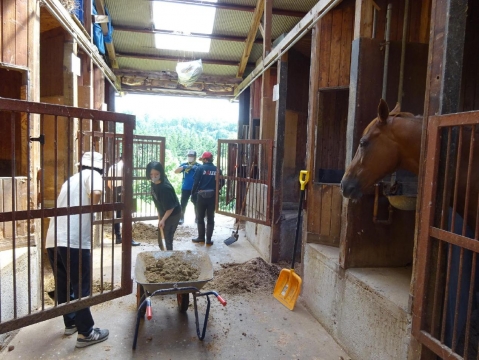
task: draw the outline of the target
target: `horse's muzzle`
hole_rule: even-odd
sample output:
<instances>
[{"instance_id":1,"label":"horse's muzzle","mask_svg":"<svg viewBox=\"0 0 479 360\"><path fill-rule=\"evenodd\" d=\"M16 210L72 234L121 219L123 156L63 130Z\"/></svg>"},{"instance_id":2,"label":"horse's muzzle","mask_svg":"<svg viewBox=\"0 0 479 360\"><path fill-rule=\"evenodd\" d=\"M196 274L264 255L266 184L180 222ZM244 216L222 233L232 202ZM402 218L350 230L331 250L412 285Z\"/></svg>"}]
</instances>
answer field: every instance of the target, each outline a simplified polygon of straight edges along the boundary
<instances>
[{"instance_id":1,"label":"horse's muzzle","mask_svg":"<svg viewBox=\"0 0 479 360\"><path fill-rule=\"evenodd\" d=\"M341 182L341 190L343 197L351 199L358 199L363 195L359 181L356 179L347 178L343 178Z\"/></svg>"}]
</instances>

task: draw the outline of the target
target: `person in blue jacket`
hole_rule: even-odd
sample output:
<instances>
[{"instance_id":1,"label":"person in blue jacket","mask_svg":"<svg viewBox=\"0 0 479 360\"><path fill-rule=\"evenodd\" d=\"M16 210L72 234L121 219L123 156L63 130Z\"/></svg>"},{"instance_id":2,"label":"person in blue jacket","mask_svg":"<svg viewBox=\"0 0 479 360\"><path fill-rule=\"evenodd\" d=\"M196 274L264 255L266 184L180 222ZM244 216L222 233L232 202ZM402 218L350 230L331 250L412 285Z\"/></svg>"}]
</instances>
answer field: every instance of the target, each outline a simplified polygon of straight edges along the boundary
<instances>
[{"instance_id":1,"label":"person in blue jacket","mask_svg":"<svg viewBox=\"0 0 479 360\"><path fill-rule=\"evenodd\" d=\"M195 172L197 168L200 164L196 160L196 151L190 149L187 154L187 162L182 163L179 167L175 169L175 173L183 173L182 189L181 198L181 210L182 208L181 217L179 222L180 226L184 221L184 216L187 205L189 199L192 194L192 189L194 181ZM195 222L196 220L196 197L191 197L194 206L195 212Z\"/></svg>"},{"instance_id":2,"label":"person in blue jacket","mask_svg":"<svg viewBox=\"0 0 479 360\"><path fill-rule=\"evenodd\" d=\"M199 160L203 162L203 165L199 166L196 170L192 192L193 196L198 198L196 206L197 212L197 219L198 237L191 240L196 243L201 243L206 241L206 245L213 245L212 236L214 229L215 200L217 195L216 184L217 167L213 163L213 157L211 152L204 152ZM205 230L205 213L207 217L207 225ZM219 187L221 189L225 182L222 180ZM219 173L221 174L221 169Z\"/></svg>"}]
</instances>

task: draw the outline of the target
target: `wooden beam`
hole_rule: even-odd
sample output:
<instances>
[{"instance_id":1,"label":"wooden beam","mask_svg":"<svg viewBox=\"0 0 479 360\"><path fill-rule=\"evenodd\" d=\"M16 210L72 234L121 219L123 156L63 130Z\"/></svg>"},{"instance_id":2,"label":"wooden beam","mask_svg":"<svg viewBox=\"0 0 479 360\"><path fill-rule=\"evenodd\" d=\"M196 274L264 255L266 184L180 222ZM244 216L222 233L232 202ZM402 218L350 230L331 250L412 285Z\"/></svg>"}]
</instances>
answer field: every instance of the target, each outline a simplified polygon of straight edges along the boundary
<instances>
[{"instance_id":1,"label":"wooden beam","mask_svg":"<svg viewBox=\"0 0 479 360\"><path fill-rule=\"evenodd\" d=\"M264 0L264 8L263 21L264 25L263 46L263 59L271 52L272 44L271 38L272 24L272 12L273 0Z\"/></svg>"},{"instance_id":2,"label":"wooden beam","mask_svg":"<svg viewBox=\"0 0 479 360\"><path fill-rule=\"evenodd\" d=\"M247 12L255 12L255 7L251 6L231 4L221 3L214 3L204 2L196 0L147 0L150 1L159 1L172 3L185 4L191 5L202 6L226 10L240 11ZM294 17L303 17L307 14L304 12L291 10L279 9L273 9L273 14L276 15Z\"/></svg>"},{"instance_id":3,"label":"wooden beam","mask_svg":"<svg viewBox=\"0 0 479 360\"><path fill-rule=\"evenodd\" d=\"M105 42L105 46L107 50L108 54L112 67L113 68L119 68L118 63L116 59L115 50L114 46L113 41L110 43ZM104 4L103 0L95 0L96 9L99 16L100 15L106 15ZM101 23L101 27L102 29L103 35L107 35L108 33L108 24L106 23Z\"/></svg>"},{"instance_id":4,"label":"wooden beam","mask_svg":"<svg viewBox=\"0 0 479 360\"><path fill-rule=\"evenodd\" d=\"M177 81L178 77L177 73L174 71L144 71L129 69L115 69L114 72L117 77L126 76L132 76L143 77L152 79L165 80ZM200 82L212 84L239 84L242 79L231 76L202 75L198 78L197 82Z\"/></svg>"},{"instance_id":5,"label":"wooden beam","mask_svg":"<svg viewBox=\"0 0 479 360\"><path fill-rule=\"evenodd\" d=\"M273 167L272 171L273 175L272 188L273 192L272 201L272 216L271 236L272 240L271 247L271 262L275 263L280 260L280 249L287 246L288 239L283 239L283 243L281 243L282 212L283 204L283 191L285 140L286 122L287 87L288 73L288 54L284 54L278 62L277 83L279 87L279 97L276 101L276 110L275 127L273 157Z\"/></svg>"},{"instance_id":6,"label":"wooden beam","mask_svg":"<svg viewBox=\"0 0 479 360\"><path fill-rule=\"evenodd\" d=\"M308 32L316 22L342 1L340 0L319 0L315 6L309 11L305 17L298 22L295 26L285 37L280 43L276 45L269 55L261 61L261 62L244 80L235 90L235 98L257 78L277 61L282 54L284 52L292 46Z\"/></svg>"},{"instance_id":7,"label":"wooden beam","mask_svg":"<svg viewBox=\"0 0 479 360\"><path fill-rule=\"evenodd\" d=\"M182 60L184 61L188 61L188 59L184 59L180 57L160 55L148 55L136 53L116 53L116 57L126 57L143 59L152 60L157 60L178 61ZM203 64L210 64L230 66L238 66L238 61L233 61L213 59L201 59ZM254 65L254 63L248 63L248 65Z\"/></svg>"},{"instance_id":8,"label":"wooden beam","mask_svg":"<svg viewBox=\"0 0 479 360\"><path fill-rule=\"evenodd\" d=\"M113 25L116 32L117 31L121 31L138 33L153 34L161 34L181 36L186 36L198 38L208 38L214 40L228 41L235 42L244 42L246 37L238 36L234 36L213 34L193 33L188 34L184 34L169 30L155 29L146 29L137 27L133 27L117 25ZM254 42L259 44L263 42L260 38L254 41Z\"/></svg>"},{"instance_id":9,"label":"wooden beam","mask_svg":"<svg viewBox=\"0 0 479 360\"><path fill-rule=\"evenodd\" d=\"M241 58L237 73L237 77L241 78L243 75L250 55L253 44L257 34L260 23L264 10L264 0L258 0L256 8L254 12L251 24L245 44L244 50Z\"/></svg>"}]
</instances>

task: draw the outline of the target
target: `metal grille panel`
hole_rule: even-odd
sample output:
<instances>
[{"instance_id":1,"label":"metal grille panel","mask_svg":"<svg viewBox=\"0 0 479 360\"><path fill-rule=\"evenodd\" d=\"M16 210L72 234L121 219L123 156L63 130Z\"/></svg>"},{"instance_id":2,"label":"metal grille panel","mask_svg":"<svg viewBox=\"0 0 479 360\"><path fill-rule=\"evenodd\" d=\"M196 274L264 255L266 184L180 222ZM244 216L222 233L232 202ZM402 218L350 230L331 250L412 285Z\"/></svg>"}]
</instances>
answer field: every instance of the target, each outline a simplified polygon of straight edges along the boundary
<instances>
[{"instance_id":1,"label":"metal grille panel","mask_svg":"<svg viewBox=\"0 0 479 360\"><path fill-rule=\"evenodd\" d=\"M241 220L267 225L271 225L271 205L272 159L273 140L218 140L218 153L217 163L221 173L217 178L217 185L224 180L224 185L220 195L216 201L216 212L225 215Z\"/></svg>"},{"instance_id":2,"label":"metal grille panel","mask_svg":"<svg viewBox=\"0 0 479 360\"><path fill-rule=\"evenodd\" d=\"M0 195L0 242L3 246L0 261L1 276L0 281L0 334L25 326L71 312L128 294L132 292L131 271L131 213L124 210L131 208L132 174L128 171L124 173L125 203L114 203L105 198L96 205L89 204L74 206L58 207L57 203L62 183L66 184L67 193L71 195L70 177L78 172L76 163L82 158L82 149L99 152L103 155L103 169L107 168L109 159L115 159L116 146L109 146L105 129L118 126L122 128L124 161L130 164L132 160L132 145L135 116L64 106L0 98L0 127L9 134L0 143L1 159L10 158L8 164L2 160L2 173ZM51 269L46 256L45 237L48 227L48 218L56 223L59 216L78 217L80 223L85 216L93 223L96 218L105 218L104 214L119 210L124 212L123 234L125 240L121 246L114 246L114 239L94 225L89 229L91 238L90 288L89 295L73 300L69 299L59 307L57 294L50 302L46 292L48 283L59 268ZM87 137L83 132L97 129L101 136ZM113 221L102 222L103 230L113 228ZM102 180L102 193L105 193L106 184ZM67 281L71 281L70 271L67 271ZM59 239L55 229L55 245Z\"/></svg>"},{"instance_id":3,"label":"metal grille panel","mask_svg":"<svg viewBox=\"0 0 479 360\"><path fill-rule=\"evenodd\" d=\"M429 117L428 136L421 220L419 226L417 275L413 315L413 333L420 341L443 359L477 359L479 320L479 263L477 256L479 249L479 217L478 205L479 183L479 112L457 114Z\"/></svg>"}]
</instances>

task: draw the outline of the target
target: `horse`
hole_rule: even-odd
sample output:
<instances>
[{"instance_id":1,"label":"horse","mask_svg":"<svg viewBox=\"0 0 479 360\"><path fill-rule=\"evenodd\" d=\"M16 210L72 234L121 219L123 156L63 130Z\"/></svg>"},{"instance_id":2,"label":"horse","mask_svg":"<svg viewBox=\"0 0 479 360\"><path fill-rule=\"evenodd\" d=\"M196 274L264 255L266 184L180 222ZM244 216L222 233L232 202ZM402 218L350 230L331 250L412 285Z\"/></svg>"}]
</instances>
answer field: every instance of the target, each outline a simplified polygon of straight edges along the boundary
<instances>
[{"instance_id":1,"label":"horse","mask_svg":"<svg viewBox=\"0 0 479 360\"><path fill-rule=\"evenodd\" d=\"M423 117L406 112L401 112L399 104L390 112L387 103L381 98L378 108L378 116L370 122L363 133L357 150L341 181L341 190L343 197L355 200L359 199L367 189L388 175L399 169L407 170L417 175L419 174L422 128ZM466 213L465 209L470 142L470 130L465 128L463 138L459 163L459 174L457 190L457 211L462 217ZM479 141L474 141L474 154L470 179L470 193L467 212L467 224L475 229L479 188Z\"/></svg>"}]
</instances>

